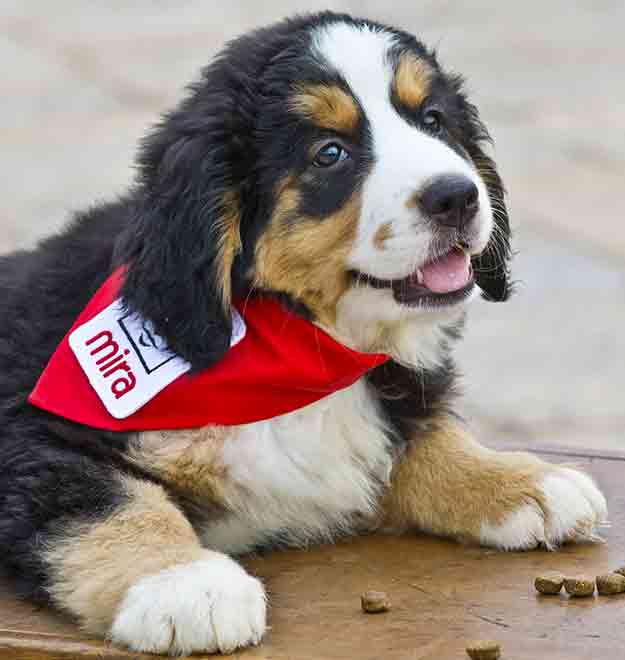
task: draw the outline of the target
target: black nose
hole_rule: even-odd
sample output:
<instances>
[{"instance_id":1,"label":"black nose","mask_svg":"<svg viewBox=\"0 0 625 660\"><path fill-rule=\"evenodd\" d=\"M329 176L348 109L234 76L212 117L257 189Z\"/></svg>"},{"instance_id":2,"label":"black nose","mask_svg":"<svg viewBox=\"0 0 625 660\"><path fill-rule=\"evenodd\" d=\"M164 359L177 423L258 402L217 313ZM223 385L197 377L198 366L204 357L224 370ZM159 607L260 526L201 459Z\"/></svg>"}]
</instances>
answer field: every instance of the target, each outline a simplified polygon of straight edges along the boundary
<instances>
[{"instance_id":1,"label":"black nose","mask_svg":"<svg viewBox=\"0 0 625 660\"><path fill-rule=\"evenodd\" d=\"M435 178L420 194L419 203L422 210L427 216L438 223L447 227L458 229L463 229L475 215L479 207L479 194L476 185L466 177L459 175L443 175Z\"/></svg>"}]
</instances>

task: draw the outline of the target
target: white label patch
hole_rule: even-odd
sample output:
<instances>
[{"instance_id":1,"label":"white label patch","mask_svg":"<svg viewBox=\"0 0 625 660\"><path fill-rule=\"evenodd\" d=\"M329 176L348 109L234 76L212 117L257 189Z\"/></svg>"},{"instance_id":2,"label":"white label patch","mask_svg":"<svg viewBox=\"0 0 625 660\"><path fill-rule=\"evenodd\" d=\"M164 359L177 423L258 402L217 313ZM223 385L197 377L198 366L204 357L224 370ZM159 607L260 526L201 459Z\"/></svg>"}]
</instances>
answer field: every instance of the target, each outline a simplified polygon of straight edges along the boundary
<instances>
[{"instance_id":1,"label":"white label patch","mask_svg":"<svg viewBox=\"0 0 625 660\"><path fill-rule=\"evenodd\" d=\"M119 298L92 319L74 330L69 337L69 344L87 378L109 413L117 419L126 418L142 407L168 385L190 369L190 364L167 349L165 342L154 330L152 324L136 314L125 311ZM234 346L244 338L246 331L245 323L236 309L232 308L233 331L230 346Z\"/></svg>"}]
</instances>

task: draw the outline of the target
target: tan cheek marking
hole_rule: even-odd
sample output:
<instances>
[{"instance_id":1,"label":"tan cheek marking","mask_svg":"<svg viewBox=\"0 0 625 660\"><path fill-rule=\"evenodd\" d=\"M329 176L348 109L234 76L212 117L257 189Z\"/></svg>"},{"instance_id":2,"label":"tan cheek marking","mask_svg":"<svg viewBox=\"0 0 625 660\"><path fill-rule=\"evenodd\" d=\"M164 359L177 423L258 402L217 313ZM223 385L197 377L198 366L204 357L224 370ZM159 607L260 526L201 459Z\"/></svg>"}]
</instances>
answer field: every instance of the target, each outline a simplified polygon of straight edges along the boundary
<instances>
[{"instance_id":1,"label":"tan cheek marking","mask_svg":"<svg viewBox=\"0 0 625 660\"><path fill-rule=\"evenodd\" d=\"M300 86L290 101L290 109L298 114L315 123L320 127L350 134L356 132L360 121L360 113L356 102L349 94L339 87L332 85L319 84Z\"/></svg>"},{"instance_id":2,"label":"tan cheek marking","mask_svg":"<svg viewBox=\"0 0 625 660\"><path fill-rule=\"evenodd\" d=\"M409 108L414 109L420 106L429 94L431 81L433 73L430 65L424 60L411 53L406 53L401 58L397 67L395 75L394 84L395 91L401 104Z\"/></svg>"},{"instance_id":3,"label":"tan cheek marking","mask_svg":"<svg viewBox=\"0 0 625 660\"><path fill-rule=\"evenodd\" d=\"M238 195L232 191L225 194L222 203L222 214L216 224L218 248L219 279L223 304L229 313L231 298L231 272L234 259L241 249L240 226L240 216Z\"/></svg>"},{"instance_id":4,"label":"tan cheek marking","mask_svg":"<svg viewBox=\"0 0 625 660\"><path fill-rule=\"evenodd\" d=\"M380 250L384 250L385 244L388 240L392 238L393 234L392 224L390 223L385 223L379 227L375 234L373 238L373 244L376 249Z\"/></svg>"},{"instance_id":5,"label":"tan cheek marking","mask_svg":"<svg viewBox=\"0 0 625 660\"><path fill-rule=\"evenodd\" d=\"M45 554L52 576L51 596L59 607L77 616L85 629L98 634L107 634L117 610L129 587L142 578L156 573L175 564L192 562L202 557L204 552L189 521L171 502L161 487L151 483L123 478L122 483L129 497L127 502L102 522L77 524L63 529L61 536Z\"/></svg>"},{"instance_id":6,"label":"tan cheek marking","mask_svg":"<svg viewBox=\"0 0 625 660\"><path fill-rule=\"evenodd\" d=\"M224 443L230 432L227 427L205 427L198 429L167 431L151 431L140 433L132 440L128 450L128 456L135 464L164 483L175 492L200 502L206 507L215 508L227 508L228 475L222 459Z\"/></svg>"},{"instance_id":7,"label":"tan cheek marking","mask_svg":"<svg viewBox=\"0 0 625 660\"><path fill-rule=\"evenodd\" d=\"M259 287L288 293L309 307L319 321L329 324L334 322L338 299L350 285L350 278L345 265L356 236L357 226L360 213L360 194L356 193L333 215L320 219L296 215L300 195L294 187L288 187L282 191L269 226L257 243L255 284Z\"/></svg>"},{"instance_id":8,"label":"tan cheek marking","mask_svg":"<svg viewBox=\"0 0 625 660\"><path fill-rule=\"evenodd\" d=\"M445 416L440 416L432 421L431 431L418 440L395 468L390 489L385 498L386 523L394 527L403 528L415 527L446 536L454 536L474 541L478 538L482 523L500 524L514 511L531 501L542 502L544 498L538 486L543 468L540 460L528 454L514 452L500 453L483 448L457 423Z\"/></svg>"}]
</instances>

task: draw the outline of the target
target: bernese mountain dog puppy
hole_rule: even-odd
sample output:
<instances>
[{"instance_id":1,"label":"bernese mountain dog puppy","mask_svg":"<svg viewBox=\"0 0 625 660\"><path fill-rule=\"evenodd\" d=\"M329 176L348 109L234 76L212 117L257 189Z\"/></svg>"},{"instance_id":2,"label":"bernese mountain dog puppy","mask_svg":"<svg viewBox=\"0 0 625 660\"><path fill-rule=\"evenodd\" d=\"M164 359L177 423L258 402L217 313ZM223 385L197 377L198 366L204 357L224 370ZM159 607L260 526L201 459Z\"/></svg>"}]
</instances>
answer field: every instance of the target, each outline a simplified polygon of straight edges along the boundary
<instances>
[{"instance_id":1,"label":"bernese mountain dog puppy","mask_svg":"<svg viewBox=\"0 0 625 660\"><path fill-rule=\"evenodd\" d=\"M235 39L212 61L184 99L145 140L138 156L138 179L125 197L82 213L58 236L0 259L0 561L19 593L70 613L87 630L135 650L174 654L231 650L260 642L266 629L266 597L262 584L231 557L262 548L306 545L352 533L421 530L507 551L589 538L606 516L606 501L588 475L523 453L497 452L479 445L453 413L454 369L449 347L460 335L467 303L479 295L498 302L509 296L509 228L502 183L485 145L489 135L464 92L462 79L443 70L433 52L408 33L374 22L329 12L297 17ZM103 281L121 264L127 268L122 293L126 305L150 321L169 347L199 372L219 363L228 350L232 330L231 299L270 296L354 350L385 353L392 358L347 387L291 413L249 424L115 433L76 424L30 405L27 399L55 348Z\"/></svg>"}]
</instances>

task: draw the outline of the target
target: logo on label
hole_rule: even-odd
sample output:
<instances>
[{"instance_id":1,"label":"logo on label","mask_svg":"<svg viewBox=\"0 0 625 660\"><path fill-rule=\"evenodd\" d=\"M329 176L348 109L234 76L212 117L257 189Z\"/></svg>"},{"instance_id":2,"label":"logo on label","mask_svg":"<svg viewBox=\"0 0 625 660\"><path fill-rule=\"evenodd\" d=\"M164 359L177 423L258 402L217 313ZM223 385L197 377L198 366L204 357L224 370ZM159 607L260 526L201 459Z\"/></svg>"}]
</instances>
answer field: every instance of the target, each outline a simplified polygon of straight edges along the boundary
<instances>
[{"instance_id":1,"label":"logo on label","mask_svg":"<svg viewBox=\"0 0 625 660\"><path fill-rule=\"evenodd\" d=\"M166 342L158 335L157 335L150 322L139 318L135 315L128 314L117 321L137 355L143 367L148 374L154 372L176 356L167 349Z\"/></svg>"},{"instance_id":2,"label":"logo on label","mask_svg":"<svg viewBox=\"0 0 625 660\"><path fill-rule=\"evenodd\" d=\"M127 312L120 300L116 300L92 319L74 330L69 337L69 344L91 385L110 414L119 419L127 417L137 411L168 385L190 369L190 364L167 349L165 341L155 331L151 323L138 315ZM231 347L243 339L246 330L244 321L233 307L233 331Z\"/></svg>"}]
</instances>

